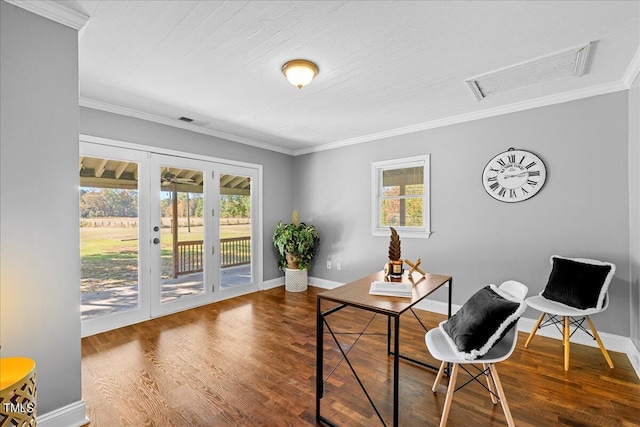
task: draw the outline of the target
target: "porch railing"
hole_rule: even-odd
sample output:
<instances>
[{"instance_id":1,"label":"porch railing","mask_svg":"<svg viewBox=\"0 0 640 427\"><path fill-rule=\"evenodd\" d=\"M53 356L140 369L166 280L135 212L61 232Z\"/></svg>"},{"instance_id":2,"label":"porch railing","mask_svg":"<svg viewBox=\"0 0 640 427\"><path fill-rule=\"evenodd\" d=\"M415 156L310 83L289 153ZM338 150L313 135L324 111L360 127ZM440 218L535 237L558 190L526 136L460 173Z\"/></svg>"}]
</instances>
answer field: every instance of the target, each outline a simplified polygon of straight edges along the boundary
<instances>
[{"instance_id":1,"label":"porch railing","mask_svg":"<svg viewBox=\"0 0 640 427\"><path fill-rule=\"evenodd\" d=\"M239 237L237 238L232 238L220 239L220 245L221 267L227 267L248 264L251 262L251 247L250 245L251 237Z\"/></svg>"},{"instance_id":2,"label":"porch railing","mask_svg":"<svg viewBox=\"0 0 640 427\"><path fill-rule=\"evenodd\" d=\"M174 278L179 276L203 271L203 240L191 241L178 242L177 249L174 260ZM250 237L241 237L237 238L226 238L220 240L220 247L221 267L227 267L248 264L251 262L251 256Z\"/></svg>"},{"instance_id":3,"label":"porch railing","mask_svg":"<svg viewBox=\"0 0 640 427\"><path fill-rule=\"evenodd\" d=\"M197 241L186 241L177 243L177 253L174 259L174 279L180 275L189 274L203 271L203 240L199 240Z\"/></svg>"}]
</instances>

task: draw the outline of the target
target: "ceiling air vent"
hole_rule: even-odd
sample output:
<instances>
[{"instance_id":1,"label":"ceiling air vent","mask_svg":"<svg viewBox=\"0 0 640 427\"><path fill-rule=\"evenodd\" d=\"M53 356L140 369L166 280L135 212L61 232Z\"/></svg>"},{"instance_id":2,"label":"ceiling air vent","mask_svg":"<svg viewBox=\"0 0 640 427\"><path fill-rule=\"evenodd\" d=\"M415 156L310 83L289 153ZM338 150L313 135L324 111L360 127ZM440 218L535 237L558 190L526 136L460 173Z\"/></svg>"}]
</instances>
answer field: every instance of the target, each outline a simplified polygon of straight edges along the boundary
<instances>
[{"instance_id":1,"label":"ceiling air vent","mask_svg":"<svg viewBox=\"0 0 640 427\"><path fill-rule=\"evenodd\" d=\"M591 43L573 48L497 70L466 80L466 82L477 99L479 101L493 94L522 88L541 83L569 77L582 77Z\"/></svg>"},{"instance_id":2,"label":"ceiling air vent","mask_svg":"<svg viewBox=\"0 0 640 427\"><path fill-rule=\"evenodd\" d=\"M184 117L180 117L179 120L182 121L189 123L193 122L195 120L187 117L182 116Z\"/></svg>"}]
</instances>

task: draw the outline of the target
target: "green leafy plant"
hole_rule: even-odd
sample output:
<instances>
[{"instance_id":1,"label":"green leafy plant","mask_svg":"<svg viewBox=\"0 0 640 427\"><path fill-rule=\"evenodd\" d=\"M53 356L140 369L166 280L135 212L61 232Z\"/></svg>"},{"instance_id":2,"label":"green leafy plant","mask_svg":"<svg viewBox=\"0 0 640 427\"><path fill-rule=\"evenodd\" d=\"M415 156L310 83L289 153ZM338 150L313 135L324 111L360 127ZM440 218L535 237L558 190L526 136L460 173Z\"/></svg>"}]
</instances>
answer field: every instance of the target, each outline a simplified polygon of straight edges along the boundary
<instances>
[{"instance_id":1,"label":"green leafy plant","mask_svg":"<svg viewBox=\"0 0 640 427\"><path fill-rule=\"evenodd\" d=\"M311 262L315 255L320 238L318 233L314 226L299 222L297 211L293 211L293 222L289 224L284 224L279 220L273 235L273 243L277 250L279 255L278 267L283 270L287 268L309 269Z\"/></svg>"}]
</instances>

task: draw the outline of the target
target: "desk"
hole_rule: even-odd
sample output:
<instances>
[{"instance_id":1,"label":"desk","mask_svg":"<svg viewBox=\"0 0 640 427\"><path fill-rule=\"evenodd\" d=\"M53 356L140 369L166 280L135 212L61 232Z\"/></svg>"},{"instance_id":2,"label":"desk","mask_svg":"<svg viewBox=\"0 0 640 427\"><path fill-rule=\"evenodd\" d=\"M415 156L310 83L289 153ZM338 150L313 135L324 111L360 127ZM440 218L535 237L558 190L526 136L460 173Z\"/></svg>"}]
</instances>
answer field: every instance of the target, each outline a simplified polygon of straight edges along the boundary
<instances>
[{"instance_id":1,"label":"desk","mask_svg":"<svg viewBox=\"0 0 640 427\"><path fill-rule=\"evenodd\" d=\"M401 355L399 335L401 315L409 310L413 312L413 306L448 282L448 315L451 316L451 304L452 278L448 276L428 274L424 278L415 273L410 280L405 274L401 281L407 283L414 283L412 290L412 298L369 295L370 286L373 281L385 281L384 272L378 272L355 281L317 295L317 313L316 324L317 328L316 361L316 420L334 427L332 422L321 415L321 403L324 387L323 360L324 328L326 324L329 331L359 384L383 425L386 425L382 417L348 359L347 355L341 348L327 321L328 316L348 306L388 316L387 345L389 355L393 355L393 426L398 426L399 363L400 358L411 360L424 366L428 365ZM337 305L323 312L321 305L323 300L337 303ZM393 335L393 347L391 347L391 339ZM391 325L393 319L393 334Z\"/></svg>"},{"instance_id":2,"label":"desk","mask_svg":"<svg viewBox=\"0 0 640 427\"><path fill-rule=\"evenodd\" d=\"M3 426L15 425L26 426L35 426L36 416L36 364L32 359L21 357L0 358L0 424Z\"/></svg>"}]
</instances>

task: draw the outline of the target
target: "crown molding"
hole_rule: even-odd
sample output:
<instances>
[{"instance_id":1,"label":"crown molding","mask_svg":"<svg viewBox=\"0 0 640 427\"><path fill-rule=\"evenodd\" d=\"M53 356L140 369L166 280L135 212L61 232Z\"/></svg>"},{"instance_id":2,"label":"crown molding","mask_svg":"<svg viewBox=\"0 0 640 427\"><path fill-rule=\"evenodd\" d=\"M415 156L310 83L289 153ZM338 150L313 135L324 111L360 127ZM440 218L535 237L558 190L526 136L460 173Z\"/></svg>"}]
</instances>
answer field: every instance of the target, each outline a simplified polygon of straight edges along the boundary
<instances>
[{"instance_id":1,"label":"crown molding","mask_svg":"<svg viewBox=\"0 0 640 427\"><path fill-rule=\"evenodd\" d=\"M116 114L140 119L195 132L243 144L258 148L290 155L294 154L293 150L235 135L206 128L196 125L176 120L174 120L148 113L95 100L87 98L80 97L79 102L80 106Z\"/></svg>"},{"instance_id":2,"label":"crown molding","mask_svg":"<svg viewBox=\"0 0 640 427\"><path fill-rule=\"evenodd\" d=\"M487 109L403 127L346 139L297 150L292 150L243 137L226 133L132 109L81 97L80 106L154 122L232 141L255 147L288 155L296 156L329 150L427 130L526 110L568 102L581 99L629 89L640 68L640 49L626 72L624 80L616 82L599 85L535 99Z\"/></svg>"},{"instance_id":3,"label":"crown molding","mask_svg":"<svg viewBox=\"0 0 640 427\"><path fill-rule=\"evenodd\" d=\"M621 81L600 85L535 99L487 109L431 121L389 130L311 147L294 151L293 155L295 156L334 149L406 134L477 120L535 108L553 105L628 89L630 85L627 85L625 81Z\"/></svg>"},{"instance_id":4,"label":"crown molding","mask_svg":"<svg viewBox=\"0 0 640 427\"><path fill-rule=\"evenodd\" d=\"M82 13L64 6L63 4L51 1L35 1L13 0L4 0L6 2L36 14L79 31L89 21L90 17Z\"/></svg>"},{"instance_id":5,"label":"crown molding","mask_svg":"<svg viewBox=\"0 0 640 427\"><path fill-rule=\"evenodd\" d=\"M639 47L624 75L623 80L625 85L630 88L634 81L637 77L640 71L640 47Z\"/></svg>"}]
</instances>

